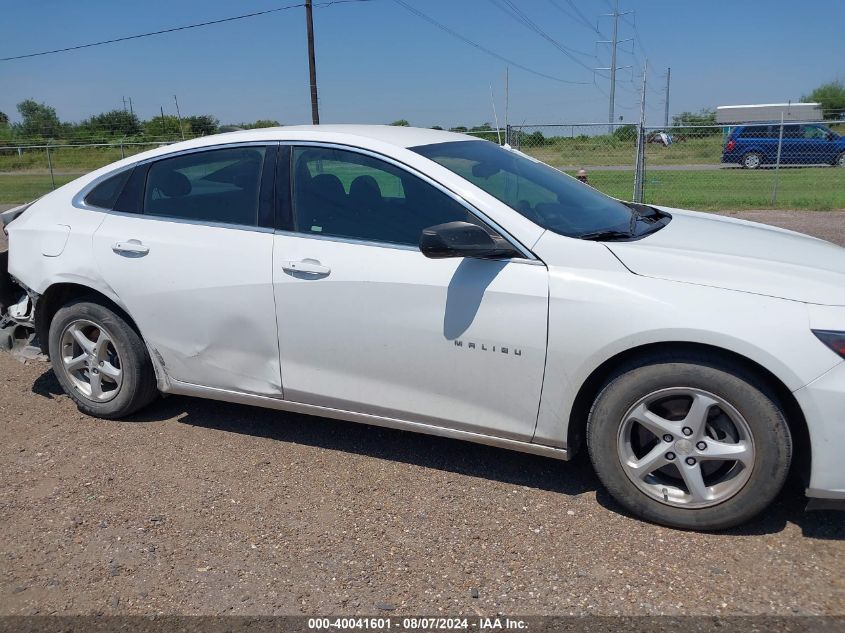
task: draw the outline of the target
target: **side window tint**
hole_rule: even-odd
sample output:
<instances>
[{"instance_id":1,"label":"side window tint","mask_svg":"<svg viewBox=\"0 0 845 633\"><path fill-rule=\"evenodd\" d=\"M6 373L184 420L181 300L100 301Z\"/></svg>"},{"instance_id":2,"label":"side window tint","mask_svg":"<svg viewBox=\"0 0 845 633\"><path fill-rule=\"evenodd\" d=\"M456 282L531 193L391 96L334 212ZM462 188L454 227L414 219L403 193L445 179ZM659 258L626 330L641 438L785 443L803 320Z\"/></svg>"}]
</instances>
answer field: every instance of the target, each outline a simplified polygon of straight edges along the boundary
<instances>
[{"instance_id":1,"label":"side window tint","mask_svg":"<svg viewBox=\"0 0 845 633\"><path fill-rule=\"evenodd\" d=\"M130 176L132 169L126 169L117 174L110 177L105 180L92 189L87 195L84 200L86 204L105 209L112 209L119 196Z\"/></svg>"},{"instance_id":2,"label":"side window tint","mask_svg":"<svg viewBox=\"0 0 845 633\"><path fill-rule=\"evenodd\" d=\"M794 139L799 138L803 138L803 135L801 126L795 125L786 125L783 129L783 138L789 138ZM780 133L779 126L772 126L776 131L776 137L779 137Z\"/></svg>"},{"instance_id":3,"label":"side window tint","mask_svg":"<svg viewBox=\"0 0 845 633\"><path fill-rule=\"evenodd\" d=\"M422 230L430 226L453 221L465 221L478 222L461 204L419 178L384 161L351 151L316 147L299 147L294 150L294 202L296 225L299 232L398 244L417 245Z\"/></svg>"},{"instance_id":4,"label":"side window tint","mask_svg":"<svg viewBox=\"0 0 845 633\"><path fill-rule=\"evenodd\" d=\"M803 125L804 132L803 136L807 139L820 139L824 140L828 138L828 132L823 128L819 126L811 125Z\"/></svg>"},{"instance_id":5,"label":"side window tint","mask_svg":"<svg viewBox=\"0 0 845 633\"><path fill-rule=\"evenodd\" d=\"M155 162L149 168L144 196L143 212L150 215L252 226L256 226L261 177L265 151L264 147L239 147L192 153Z\"/></svg>"}]
</instances>

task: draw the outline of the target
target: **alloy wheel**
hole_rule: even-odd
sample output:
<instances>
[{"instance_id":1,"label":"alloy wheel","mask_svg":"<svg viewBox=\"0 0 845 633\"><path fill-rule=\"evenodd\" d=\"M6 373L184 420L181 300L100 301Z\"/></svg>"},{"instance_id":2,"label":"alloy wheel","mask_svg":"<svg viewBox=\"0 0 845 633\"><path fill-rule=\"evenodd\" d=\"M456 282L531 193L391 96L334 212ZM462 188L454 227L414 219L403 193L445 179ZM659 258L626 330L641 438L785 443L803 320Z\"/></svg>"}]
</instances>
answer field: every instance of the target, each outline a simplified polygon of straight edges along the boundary
<instances>
[{"instance_id":1,"label":"alloy wheel","mask_svg":"<svg viewBox=\"0 0 845 633\"><path fill-rule=\"evenodd\" d=\"M750 426L736 408L719 396L701 389L684 387L658 390L641 398L625 414L617 437L618 457L628 478L645 494L667 505L688 508L702 508L719 504L736 495L749 480L756 455Z\"/></svg>"},{"instance_id":2,"label":"alloy wheel","mask_svg":"<svg viewBox=\"0 0 845 633\"><path fill-rule=\"evenodd\" d=\"M85 320L76 320L67 325L61 336L61 362L64 370L75 387L83 397L96 402L108 402L118 395L123 382L123 373L121 360L112 336L105 328L91 321Z\"/></svg>"}]
</instances>

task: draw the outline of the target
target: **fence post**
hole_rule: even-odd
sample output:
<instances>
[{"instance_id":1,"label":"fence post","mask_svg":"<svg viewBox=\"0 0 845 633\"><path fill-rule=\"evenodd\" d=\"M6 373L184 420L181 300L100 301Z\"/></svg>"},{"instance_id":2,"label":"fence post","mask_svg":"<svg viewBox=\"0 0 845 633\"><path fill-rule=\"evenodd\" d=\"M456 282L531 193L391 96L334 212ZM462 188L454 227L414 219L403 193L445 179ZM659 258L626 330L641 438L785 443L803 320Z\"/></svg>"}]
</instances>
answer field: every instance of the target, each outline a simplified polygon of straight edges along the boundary
<instances>
[{"instance_id":1,"label":"fence post","mask_svg":"<svg viewBox=\"0 0 845 633\"><path fill-rule=\"evenodd\" d=\"M510 146L511 142L511 128L510 124L506 124L505 133L505 144Z\"/></svg>"},{"instance_id":2,"label":"fence post","mask_svg":"<svg viewBox=\"0 0 845 633\"><path fill-rule=\"evenodd\" d=\"M46 154L48 163L48 167L50 172L52 189L56 188L53 168L51 156L50 151L50 143L53 139L49 139L45 147L46 149Z\"/></svg>"},{"instance_id":3,"label":"fence post","mask_svg":"<svg viewBox=\"0 0 845 633\"><path fill-rule=\"evenodd\" d=\"M643 193L644 161L644 136L645 132L643 122L640 122L637 127L635 162L634 187L633 196L633 202L638 203L642 203Z\"/></svg>"},{"instance_id":4,"label":"fence post","mask_svg":"<svg viewBox=\"0 0 845 633\"><path fill-rule=\"evenodd\" d=\"M646 87L648 63L645 59L643 71L639 124L637 130L637 147L634 192L633 202L642 203L643 199L644 178L645 164L645 133Z\"/></svg>"},{"instance_id":5,"label":"fence post","mask_svg":"<svg viewBox=\"0 0 845 633\"><path fill-rule=\"evenodd\" d=\"M121 159L125 159L125 155L124 146L125 136L121 139L120 143Z\"/></svg>"},{"instance_id":6,"label":"fence post","mask_svg":"<svg viewBox=\"0 0 845 633\"><path fill-rule=\"evenodd\" d=\"M776 206L777 201L779 174L779 169L781 158L782 144L784 128L784 116L782 111L779 132L779 137L776 162L775 169L775 173L773 181L772 202L772 206Z\"/></svg>"}]
</instances>

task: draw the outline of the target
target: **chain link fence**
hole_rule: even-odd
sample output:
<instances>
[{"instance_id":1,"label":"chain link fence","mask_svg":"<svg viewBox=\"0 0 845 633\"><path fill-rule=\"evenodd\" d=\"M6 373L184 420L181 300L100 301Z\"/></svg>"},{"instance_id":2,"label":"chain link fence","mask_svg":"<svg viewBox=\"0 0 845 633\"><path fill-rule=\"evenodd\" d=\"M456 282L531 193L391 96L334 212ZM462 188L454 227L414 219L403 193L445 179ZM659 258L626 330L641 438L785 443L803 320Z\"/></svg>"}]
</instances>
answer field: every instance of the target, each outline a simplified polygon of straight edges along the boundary
<instances>
[{"instance_id":1,"label":"chain link fence","mask_svg":"<svg viewBox=\"0 0 845 633\"><path fill-rule=\"evenodd\" d=\"M637 125L573 124L512 126L507 131L507 141L514 147L572 175L581 169L586 170L589 184L617 198L667 206L706 210L763 209L773 208L818 210L845 209L845 122L818 122L754 123L717 126L642 127Z\"/></svg>"},{"instance_id":2,"label":"chain link fence","mask_svg":"<svg viewBox=\"0 0 845 633\"><path fill-rule=\"evenodd\" d=\"M0 145L0 204L22 203L36 198L84 174L131 155L171 143L175 140L126 141L87 143L8 144Z\"/></svg>"},{"instance_id":3,"label":"chain link fence","mask_svg":"<svg viewBox=\"0 0 845 633\"><path fill-rule=\"evenodd\" d=\"M469 134L512 146L572 175L586 169L589 184L608 194L624 200L640 200L647 203L703 210L766 209L771 208L824 210L845 208L845 122L753 123L728 126L704 126L642 127L637 125L597 123L510 126L505 129L474 131ZM109 142L0 143L0 204L22 203L37 197L81 175L132 154L175 142L181 137L148 139L116 140Z\"/></svg>"}]
</instances>

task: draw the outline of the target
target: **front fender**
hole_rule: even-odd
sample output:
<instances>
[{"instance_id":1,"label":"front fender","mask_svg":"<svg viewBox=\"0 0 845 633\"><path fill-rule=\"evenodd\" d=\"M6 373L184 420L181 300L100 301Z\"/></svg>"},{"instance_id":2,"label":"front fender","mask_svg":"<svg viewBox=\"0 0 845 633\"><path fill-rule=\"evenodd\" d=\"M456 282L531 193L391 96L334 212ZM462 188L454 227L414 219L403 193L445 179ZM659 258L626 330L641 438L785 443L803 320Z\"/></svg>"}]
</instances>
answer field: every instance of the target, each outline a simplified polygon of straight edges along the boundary
<instances>
[{"instance_id":1,"label":"front fender","mask_svg":"<svg viewBox=\"0 0 845 633\"><path fill-rule=\"evenodd\" d=\"M534 438L535 442L565 447L573 404L581 388L596 369L620 354L654 344L688 343L706 345L731 352L763 366L791 391L798 390L831 369L841 360L819 343L810 330L807 306L802 303L752 294L647 278L629 273L593 271L587 276L550 269L549 342L542 397Z\"/></svg>"}]
</instances>

